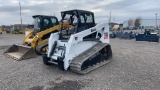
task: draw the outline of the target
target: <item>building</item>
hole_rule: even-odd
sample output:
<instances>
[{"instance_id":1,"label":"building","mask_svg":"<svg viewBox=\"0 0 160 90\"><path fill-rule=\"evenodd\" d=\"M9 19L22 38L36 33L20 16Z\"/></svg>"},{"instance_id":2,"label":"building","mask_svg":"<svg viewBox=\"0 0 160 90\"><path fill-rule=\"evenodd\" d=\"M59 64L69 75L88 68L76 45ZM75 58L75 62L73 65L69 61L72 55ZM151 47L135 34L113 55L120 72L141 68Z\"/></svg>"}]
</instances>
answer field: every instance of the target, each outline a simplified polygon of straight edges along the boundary
<instances>
[{"instance_id":1,"label":"building","mask_svg":"<svg viewBox=\"0 0 160 90\"><path fill-rule=\"evenodd\" d=\"M128 27L128 21L124 21L123 23L123 27L126 28Z\"/></svg>"}]
</instances>

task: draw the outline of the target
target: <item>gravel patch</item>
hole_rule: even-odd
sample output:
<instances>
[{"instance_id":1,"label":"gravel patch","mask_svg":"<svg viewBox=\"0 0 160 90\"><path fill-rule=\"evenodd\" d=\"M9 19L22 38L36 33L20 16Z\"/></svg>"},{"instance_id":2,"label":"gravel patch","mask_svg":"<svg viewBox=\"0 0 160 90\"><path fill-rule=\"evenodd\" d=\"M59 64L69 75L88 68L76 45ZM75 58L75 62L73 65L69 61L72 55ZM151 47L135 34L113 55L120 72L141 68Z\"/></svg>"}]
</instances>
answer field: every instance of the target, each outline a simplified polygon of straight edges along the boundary
<instances>
[{"instance_id":1,"label":"gravel patch","mask_svg":"<svg viewBox=\"0 0 160 90\"><path fill-rule=\"evenodd\" d=\"M59 70L57 66L47 66L43 65L42 61L42 57L40 56L31 59L20 61L16 61L11 59L4 56L3 53L8 47L14 43L21 43L24 37L25 36L20 34L18 35L7 34L3 33L0 37L0 86L1 90L159 90L160 88L160 52L159 47L160 49L160 43L144 42L137 42L133 39L131 40L115 39L111 39L111 44L113 55L112 62L97 69L85 75L79 75L74 73L70 71L63 71Z\"/></svg>"}]
</instances>

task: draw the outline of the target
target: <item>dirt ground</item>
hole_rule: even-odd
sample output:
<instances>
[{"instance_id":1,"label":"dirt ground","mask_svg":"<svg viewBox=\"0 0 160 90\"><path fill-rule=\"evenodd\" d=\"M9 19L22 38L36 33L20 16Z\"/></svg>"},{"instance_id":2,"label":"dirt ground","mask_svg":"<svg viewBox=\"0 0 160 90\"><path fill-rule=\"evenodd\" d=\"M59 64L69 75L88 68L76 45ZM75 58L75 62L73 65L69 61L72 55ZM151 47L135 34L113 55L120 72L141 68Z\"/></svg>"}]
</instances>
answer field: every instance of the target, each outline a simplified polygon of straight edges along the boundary
<instances>
[{"instance_id":1,"label":"dirt ground","mask_svg":"<svg viewBox=\"0 0 160 90\"><path fill-rule=\"evenodd\" d=\"M110 42L112 49L113 55L112 62L101 67L85 75L79 75L74 73L70 71L63 71L59 70L57 66L45 66L42 62L42 57L40 56L36 57L38 58L27 59L29 60L17 61L13 60L4 56L3 53L8 47L14 43L22 43L22 41L24 37L24 35L16 35L3 33L0 37L0 89L3 90L159 90L160 88L160 43L146 42L137 42L133 39L131 40L115 39L111 39Z\"/></svg>"}]
</instances>

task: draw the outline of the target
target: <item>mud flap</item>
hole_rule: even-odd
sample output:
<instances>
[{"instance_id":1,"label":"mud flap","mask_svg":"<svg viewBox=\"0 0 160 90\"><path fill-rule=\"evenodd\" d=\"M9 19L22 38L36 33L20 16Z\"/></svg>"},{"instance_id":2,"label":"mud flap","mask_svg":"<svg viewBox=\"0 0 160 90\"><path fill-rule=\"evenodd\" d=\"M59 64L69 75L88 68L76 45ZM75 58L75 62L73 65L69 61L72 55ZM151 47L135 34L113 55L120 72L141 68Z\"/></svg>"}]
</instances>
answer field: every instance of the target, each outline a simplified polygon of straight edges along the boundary
<instances>
[{"instance_id":1,"label":"mud flap","mask_svg":"<svg viewBox=\"0 0 160 90\"><path fill-rule=\"evenodd\" d=\"M13 44L9 49L4 52L4 55L8 57L18 61L19 60L23 60L33 58L37 56L34 49L32 47L23 45Z\"/></svg>"}]
</instances>

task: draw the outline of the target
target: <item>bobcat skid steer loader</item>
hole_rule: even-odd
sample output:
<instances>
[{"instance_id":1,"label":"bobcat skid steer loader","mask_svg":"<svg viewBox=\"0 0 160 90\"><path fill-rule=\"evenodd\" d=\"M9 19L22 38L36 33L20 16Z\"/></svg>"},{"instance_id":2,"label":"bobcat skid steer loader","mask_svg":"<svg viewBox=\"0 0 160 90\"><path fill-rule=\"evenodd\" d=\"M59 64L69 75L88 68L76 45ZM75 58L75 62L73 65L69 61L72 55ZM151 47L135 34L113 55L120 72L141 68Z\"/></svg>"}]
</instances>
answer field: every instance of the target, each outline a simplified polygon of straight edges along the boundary
<instances>
[{"instance_id":1,"label":"bobcat skid steer loader","mask_svg":"<svg viewBox=\"0 0 160 90\"><path fill-rule=\"evenodd\" d=\"M75 9L77 10L73 10L65 11L61 12L62 18L63 19L67 16L69 16L72 24L73 24L74 28L71 28L65 31L65 30L55 33L51 34L48 44L49 46L46 55L43 55L43 63L46 65L54 65L54 64L58 65L61 70L66 70L70 69L70 70L79 74L85 74L105 64L110 62L112 57L112 52L111 47L109 43L109 27L107 23L95 24L94 17L94 13L89 11L79 10Z\"/></svg>"}]
</instances>

